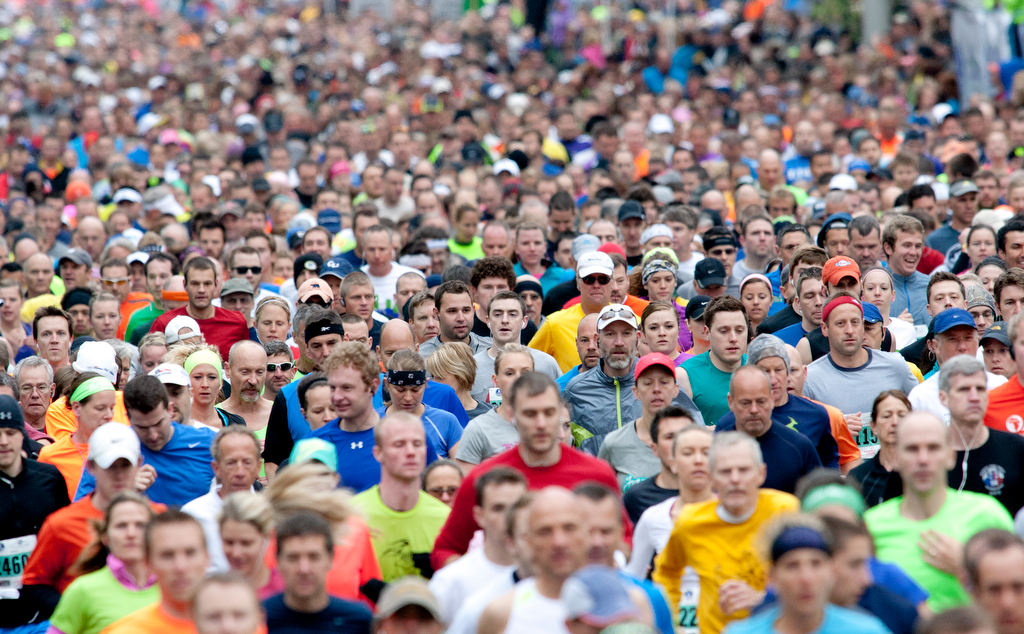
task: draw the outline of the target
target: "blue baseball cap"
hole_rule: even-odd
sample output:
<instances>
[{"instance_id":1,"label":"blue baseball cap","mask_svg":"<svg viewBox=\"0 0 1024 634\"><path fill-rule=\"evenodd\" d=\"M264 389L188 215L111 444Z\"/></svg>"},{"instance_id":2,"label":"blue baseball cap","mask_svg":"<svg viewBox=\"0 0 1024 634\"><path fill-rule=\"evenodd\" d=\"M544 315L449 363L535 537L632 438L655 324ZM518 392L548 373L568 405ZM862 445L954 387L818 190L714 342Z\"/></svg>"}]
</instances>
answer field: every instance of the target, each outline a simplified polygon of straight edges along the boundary
<instances>
[{"instance_id":1,"label":"blue baseball cap","mask_svg":"<svg viewBox=\"0 0 1024 634\"><path fill-rule=\"evenodd\" d=\"M959 308L950 308L938 314L934 319L934 332L937 334L946 332L953 328L961 326L976 328L975 322L972 316L966 310Z\"/></svg>"},{"instance_id":2,"label":"blue baseball cap","mask_svg":"<svg viewBox=\"0 0 1024 634\"><path fill-rule=\"evenodd\" d=\"M578 620L595 627L603 628L624 619L639 616L639 611L630 596L623 581L613 569L600 565L588 565L571 575L562 586L561 597L567 613L567 620Z\"/></svg>"},{"instance_id":3,"label":"blue baseball cap","mask_svg":"<svg viewBox=\"0 0 1024 634\"><path fill-rule=\"evenodd\" d=\"M319 276L322 280L329 276L334 276L343 280L346 275L354 270L350 263L346 260L340 257L335 257L323 263L319 270Z\"/></svg>"},{"instance_id":4,"label":"blue baseball cap","mask_svg":"<svg viewBox=\"0 0 1024 634\"><path fill-rule=\"evenodd\" d=\"M864 321L867 323L878 323L883 321L883 318L878 308L869 302L862 302L863 314Z\"/></svg>"},{"instance_id":5,"label":"blue baseball cap","mask_svg":"<svg viewBox=\"0 0 1024 634\"><path fill-rule=\"evenodd\" d=\"M834 228L838 229L843 228L847 228L852 219L850 214L843 212L833 214L826 219L817 236L817 246L824 248L825 239L828 231Z\"/></svg>"},{"instance_id":6,"label":"blue baseball cap","mask_svg":"<svg viewBox=\"0 0 1024 634\"><path fill-rule=\"evenodd\" d=\"M320 211L317 216L317 224L325 228L333 234L338 234L342 230L341 223L341 215L337 210L330 208L325 208Z\"/></svg>"},{"instance_id":7,"label":"blue baseball cap","mask_svg":"<svg viewBox=\"0 0 1024 634\"><path fill-rule=\"evenodd\" d=\"M863 171L866 173L871 171L871 166L866 160L862 159L854 159L849 163L847 172L852 172L858 170Z\"/></svg>"}]
</instances>

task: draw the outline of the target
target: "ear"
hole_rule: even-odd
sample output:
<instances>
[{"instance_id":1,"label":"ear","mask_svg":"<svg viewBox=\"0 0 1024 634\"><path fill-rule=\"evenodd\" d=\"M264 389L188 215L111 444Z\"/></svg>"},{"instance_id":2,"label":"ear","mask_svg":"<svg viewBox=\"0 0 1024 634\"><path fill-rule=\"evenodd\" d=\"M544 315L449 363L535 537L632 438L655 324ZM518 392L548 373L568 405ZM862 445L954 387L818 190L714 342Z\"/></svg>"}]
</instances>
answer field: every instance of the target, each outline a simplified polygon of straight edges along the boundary
<instances>
[{"instance_id":1,"label":"ear","mask_svg":"<svg viewBox=\"0 0 1024 634\"><path fill-rule=\"evenodd\" d=\"M767 472L767 465L765 464L760 465L760 470L759 487L763 487L766 480ZM948 467L952 469L952 464Z\"/></svg>"},{"instance_id":2,"label":"ear","mask_svg":"<svg viewBox=\"0 0 1024 634\"><path fill-rule=\"evenodd\" d=\"M380 464L382 453L379 447L375 443L372 449L372 454L375 460Z\"/></svg>"},{"instance_id":3,"label":"ear","mask_svg":"<svg viewBox=\"0 0 1024 634\"><path fill-rule=\"evenodd\" d=\"M948 408L948 393L940 390L938 393L940 402L944 406Z\"/></svg>"},{"instance_id":4,"label":"ear","mask_svg":"<svg viewBox=\"0 0 1024 634\"><path fill-rule=\"evenodd\" d=\"M482 526L483 522L483 517L484 509L477 505L472 506L472 513L474 521L476 522L478 526Z\"/></svg>"}]
</instances>

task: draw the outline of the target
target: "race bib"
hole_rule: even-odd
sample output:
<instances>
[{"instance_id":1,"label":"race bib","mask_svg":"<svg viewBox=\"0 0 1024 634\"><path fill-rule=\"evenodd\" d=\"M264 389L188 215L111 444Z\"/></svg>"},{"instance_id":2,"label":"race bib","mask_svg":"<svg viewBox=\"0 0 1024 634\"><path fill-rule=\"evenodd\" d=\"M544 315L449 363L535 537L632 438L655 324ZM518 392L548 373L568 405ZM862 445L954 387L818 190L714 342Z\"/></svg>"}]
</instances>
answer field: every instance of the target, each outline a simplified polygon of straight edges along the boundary
<instances>
[{"instance_id":1,"label":"race bib","mask_svg":"<svg viewBox=\"0 0 1024 634\"><path fill-rule=\"evenodd\" d=\"M700 595L700 582L699 577L691 567L687 566L682 577L680 601L678 607L679 622L677 624L684 634L697 634L699 630L697 611Z\"/></svg>"},{"instance_id":2,"label":"race bib","mask_svg":"<svg viewBox=\"0 0 1024 634\"><path fill-rule=\"evenodd\" d=\"M879 442L878 438L871 429L870 424L870 416L862 415L863 425L855 440L860 450L862 460L870 460L879 452Z\"/></svg>"},{"instance_id":3,"label":"race bib","mask_svg":"<svg viewBox=\"0 0 1024 634\"><path fill-rule=\"evenodd\" d=\"M0 541L0 590L19 590L22 586L22 575L28 560L36 544L36 535L29 535Z\"/></svg>"}]
</instances>

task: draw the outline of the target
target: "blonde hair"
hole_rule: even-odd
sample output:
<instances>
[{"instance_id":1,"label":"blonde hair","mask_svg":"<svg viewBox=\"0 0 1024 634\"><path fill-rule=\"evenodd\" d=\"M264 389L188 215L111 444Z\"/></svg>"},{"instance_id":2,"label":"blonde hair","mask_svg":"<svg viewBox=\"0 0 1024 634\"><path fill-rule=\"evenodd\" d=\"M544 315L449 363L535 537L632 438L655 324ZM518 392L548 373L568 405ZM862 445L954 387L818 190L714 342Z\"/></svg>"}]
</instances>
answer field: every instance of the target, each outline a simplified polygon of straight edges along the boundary
<instances>
[{"instance_id":1,"label":"blonde hair","mask_svg":"<svg viewBox=\"0 0 1024 634\"><path fill-rule=\"evenodd\" d=\"M447 342L438 347L425 361L426 367L432 376L450 376L456 379L463 391L470 391L474 385L477 367L472 350L468 345L462 342Z\"/></svg>"},{"instance_id":2,"label":"blonde hair","mask_svg":"<svg viewBox=\"0 0 1024 634\"><path fill-rule=\"evenodd\" d=\"M185 360L192 354L201 350L209 350L220 356L219 348L215 345L207 343L195 343L191 344L176 345L170 348L162 359L162 363L168 363L178 365L184 367Z\"/></svg>"},{"instance_id":3,"label":"blonde hair","mask_svg":"<svg viewBox=\"0 0 1024 634\"><path fill-rule=\"evenodd\" d=\"M369 387L379 379L379 365L376 355L363 344L355 341L342 342L334 347L333 351L323 363L321 368L326 376L338 369L345 368L352 368L358 370L365 385Z\"/></svg>"},{"instance_id":4,"label":"blonde hair","mask_svg":"<svg viewBox=\"0 0 1024 634\"><path fill-rule=\"evenodd\" d=\"M249 492L236 492L225 498L221 511L218 515L218 524L221 528L224 523L229 520L253 525L263 537L267 537L274 528L274 510L265 496Z\"/></svg>"},{"instance_id":5,"label":"blonde hair","mask_svg":"<svg viewBox=\"0 0 1024 634\"><path fill-rule=\"evenodd\" d=\"M257 322L259 321L261 312L269 306L276 306L283 309L287 316L285 321L291 322L291 310L286 300L277 296L269 296L262 299L256 307L254 315Z\"/></svg>"},{"instance_id":6,"label":"blonde hair","mask_svg":"<svg viewBox=\"0 0 1024 634\"><path fill-rule=\"evenodd\" d=\"M351 495L343 489L333 488L327 490L311 487L309 479L333 475L335 472L321 463L311 461L292 465L278 471L277 475L265 490L267 500L273 509L275 520L279 522L290 515L301 512L312 512L323 516L338 531L350 518L360 516L351 503Z\"/></svg>"},{"instance_id":7,"label":"blonde hair","mask_svg":"<svg viewBox=\"0 0 1024 634\"><path fill-rule=\"evenodd\" d=\"M531 364L535 366L535 362L529 348L520 344L513 343L509 343L499 350L495 358L494 367L494 374L497 375L500 370L501 362L507 357L513 354L521 354L525 355L531 360Z\"/></svg>"}]
</instances>

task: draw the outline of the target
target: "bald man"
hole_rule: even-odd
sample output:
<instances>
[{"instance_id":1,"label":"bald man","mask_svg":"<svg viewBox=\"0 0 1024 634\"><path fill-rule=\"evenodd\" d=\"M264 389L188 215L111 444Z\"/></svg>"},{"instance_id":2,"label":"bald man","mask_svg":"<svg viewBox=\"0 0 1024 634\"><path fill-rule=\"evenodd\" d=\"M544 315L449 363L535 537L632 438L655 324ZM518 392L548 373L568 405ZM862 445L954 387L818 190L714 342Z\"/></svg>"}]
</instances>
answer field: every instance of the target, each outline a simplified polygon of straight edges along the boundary
<instances>
[{"instance_id":1,"label":"bald man","mask_svg":"<svg viewBox=\"0 0 1024 634\"><path fill-rule=\"evenodd\" d=\"M779 155L774 149L764 149L759 156L759 163L757 171L760 185L762 190L770 192L776 185L785 184L783 173L783 164ZM741 209L738 205L736 209Z\"/></svg>"},{"instance_id":2,"label":"bald man","mask_svg":"<svg viewBox=\"0 0 1024 634\"><path fill-rule=\"evenodd\" d=\"M600 353L597 338L597 329L598 313L592 313L585 316L578 324L575 342L581 363L568 371L557 380L560 389L564 391L566 385L575 377L596 367L600 360Z\"/></svg>"},{"instance_id":3,"label":"bald man","mask_svg":"<svg viewBox=\"0 0 1024 634\"><path fill-rule=\"evenodd\" d=\"M72 239L72 245L85 251L90 255L94 262L99 262L103 249L108 237L106 228L102 221L95 217L89 216L80 219Z\"/></svg>"},{"instance_id":4,"label":"bald man","mask_svg":"<svg viewBox=\"0 0 1024 634\"><path fill-rule=\"evenodd\" d=\"M257 342L244 340L232 345L224 370L230 379L231 391L230 397L219 405L222 410L241 416L251 431L258 432L266 428L273 403L261 397L265 382L268 358L263 346Z\"/></svg>"},{"instance_id":5,"label":"bald man","mask_svg":"<svg viewBox=\"0 0 1024 634\"><path fill-rule=\"evenodd\" d=\"M929 593L928 606L935 613L970 602L970 596L959 580L967 577L963 568L963 544L975 533L992 527L1013 531L1013 521L1006 509L990 495L961 491L949 487L947 478L954 461L949 428L933 413L913 410L898 424L896 467L903 481L903 494L865 512L864 519L873 536L878 560L896 563ZM999 484L998 474L992 473L993 487Z\"/></svg>"}]
</instances>

